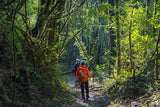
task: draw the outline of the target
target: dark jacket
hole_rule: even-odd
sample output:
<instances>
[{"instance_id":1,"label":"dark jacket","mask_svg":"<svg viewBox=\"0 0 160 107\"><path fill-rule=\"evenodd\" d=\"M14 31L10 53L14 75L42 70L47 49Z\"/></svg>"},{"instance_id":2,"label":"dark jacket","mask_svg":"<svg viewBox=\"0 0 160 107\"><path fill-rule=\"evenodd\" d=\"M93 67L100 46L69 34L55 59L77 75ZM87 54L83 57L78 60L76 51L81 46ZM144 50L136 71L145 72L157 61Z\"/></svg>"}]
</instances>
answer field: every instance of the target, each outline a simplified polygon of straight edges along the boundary
<instances>
[{"instance_id":1,"label":"dark jacket","mask_svg":"<svg viewBox=\"0 0 160 107\"><path fill-rule=\"evenodd\" d=\"M73 67L72 70L72 72L76 73L77 69L79 68L80 64L76 62Z\"/></svg>"}]
</instances>

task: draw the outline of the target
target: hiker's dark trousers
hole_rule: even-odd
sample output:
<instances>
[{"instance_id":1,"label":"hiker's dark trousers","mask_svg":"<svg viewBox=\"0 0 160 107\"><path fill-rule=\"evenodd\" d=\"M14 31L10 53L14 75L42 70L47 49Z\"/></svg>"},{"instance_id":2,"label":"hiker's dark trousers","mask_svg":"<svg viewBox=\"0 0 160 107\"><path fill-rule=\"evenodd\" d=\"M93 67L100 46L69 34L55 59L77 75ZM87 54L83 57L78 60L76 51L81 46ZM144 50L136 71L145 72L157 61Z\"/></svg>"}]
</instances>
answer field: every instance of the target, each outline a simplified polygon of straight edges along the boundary
<instances>
[{"instance_id":1,"label":"hiker's dark trousers","mask_svg":"<svg viewBox=\"0 0 160 107\"><path fill-rule=\"evenodd\" d=\"M89 97L89 93L88 80L86 82L82 83L81 82L81 86L80 84L81 90L82 98L85 99L84 92L84 87L85 85L86 92L86 96L87 100Z\"/></svg>"}]
</instances>

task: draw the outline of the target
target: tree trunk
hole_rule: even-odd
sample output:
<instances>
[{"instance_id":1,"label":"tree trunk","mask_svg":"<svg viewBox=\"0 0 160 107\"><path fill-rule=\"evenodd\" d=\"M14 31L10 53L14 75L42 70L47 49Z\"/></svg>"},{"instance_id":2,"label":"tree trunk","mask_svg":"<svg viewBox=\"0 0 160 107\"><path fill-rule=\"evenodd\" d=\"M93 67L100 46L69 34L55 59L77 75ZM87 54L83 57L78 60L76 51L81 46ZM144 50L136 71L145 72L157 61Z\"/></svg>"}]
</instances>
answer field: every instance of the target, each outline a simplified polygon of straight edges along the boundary
<instances>
[{"instance_id":1,"label":"tree trunk","mask_svg":"<svg viewBox=\"0 0 160 107\"><path fill-rule=\"evenodd\" d=\"M115 52L114 48L116 45L115 44L115 40L116 38L115 33L112 27L108 29L110 30L109 31L110 45L110 50L109 63L109 74L110 76L113 70L112 66L113 67L114 66L114 62L112 57L115 57L116 56L116 52ZM114 0L108 0L108 3L112 5L113 7L114 5ZM108 11L108 15L114 16L114 12L110 10ZM108 24L112 23L111 22L111 18L108 19Z\"/></svg>"},{"instance_id":2,"label":"tree trunk","mask_svg":"<svg viewBox=\"0 0 160 107\"><path fill-rule=\"evenodd\" d=\"M157 13L156 9L157 10L156 5L157 5L157 1L159 0L154 0L154 7L153 16L153 20L156 20L155 19L155 17ZM156 30L155 25L155 21L154 21L153 28L153 36L156 36Z\"/></svg>"},{"instance_id":3,"label":"tree trunk","mask_svg":"<svg viewBox=\"0 0 160 107\"><path fill-rule=\"evenodd\" d=\"M129 31L129 49L130 61L130 65L129 63L130 67L129 70L131 74L132 72L132 46L131 35L132 21L133 10L132 10L130 22ZM134 71L133 75L133 77L135 73Z\"/></svg>"},{"instance_id":4,"label":"tree trunk","mask_svg":"<svg viewBox=\"0 0 160 107\"><path fill-rule=\"evenodd\" d=\"M146 0L146 8L147 16L148 16L149 12L149 1L151 0ZM147 17L147 18L148 18L148 17Z\"/></svg>"},{"instance_id":5,"label":"tree trunk","mask_svg":"<svg viewBox=\"0 0 160 107\"><path fill-rule=\"evenodd\" d=\"M158 73L158 68L159 62L158 64L159 56L158 47L160 39L160 30L159 28L159 33L157 43L156 45L155 56L156 54L155 58L156 56L155 61L155 78L158 79L159 71Z\"/></svg>"},{"instance_id":6,"label":"tree trunk","mask_svg":"<svg viewBox=\"0 0 160 107\"><path fill-rule=\"evenodd\" d=\"M155 55L156 55L155 58L155 66L154 71L155 75L155 79L158 79L158 47L159 37L160 35L158 35L158 38L156 46ZM158 0L154 0L154 10L153 17L154 19L152 19L155 20L155 15L156 17L157 11L157 4ZM157 29L155 27L155 21L154 21L153 30L153 36L156 37L156 31Z\"/></svg>"},{"instance_id":7,"label":"tree trunk","mask_svg":"<svg viewBox=\"0 0 160 107\"><path fill-rule=\"evenodd\" d=\"M121 56L120 43L120 30L119 17L119 0L117 0L116 3L116 23L117 27L116 32L117 39L116 37L117 41L117 60L118 58L117 63L117 73L118 75L121 69Z\"/></svg>"},{"instance_id":8,"label":"tree trunk","mask_svg":"<svg viewBox=\"0 0 160 107\"><path fill-rule=\"evenodd\" d=\"M57 14L58 17L56 17L50 20L49 27L49 28L53 28L53 30L51 30L48 34L48 45L50 46L54 46L57 48L55 48L53 53L53 50L49 50L49 54L52 58L53 57L55 58L50 62L54 65L52 66L56 66L56 65L58 62L58 57L56 57L59 52L59 47L55 45L58 45L60 36L59 35L60 30L61 26L61 21L59 16L62 16L62 11L64 10L65 0L60 0L58 6L57 4L57 9L59 12L58 16ZM59 89L57 88L61 89L60 86L60 84L58 80L56 79L58 78L54 78L52 76L51 79L53 78L53 81L56 83L56 88ZM53 12L52 14L54 14ZM54 69L55 71L55 68Z\"/></svg>"}]
</instances>

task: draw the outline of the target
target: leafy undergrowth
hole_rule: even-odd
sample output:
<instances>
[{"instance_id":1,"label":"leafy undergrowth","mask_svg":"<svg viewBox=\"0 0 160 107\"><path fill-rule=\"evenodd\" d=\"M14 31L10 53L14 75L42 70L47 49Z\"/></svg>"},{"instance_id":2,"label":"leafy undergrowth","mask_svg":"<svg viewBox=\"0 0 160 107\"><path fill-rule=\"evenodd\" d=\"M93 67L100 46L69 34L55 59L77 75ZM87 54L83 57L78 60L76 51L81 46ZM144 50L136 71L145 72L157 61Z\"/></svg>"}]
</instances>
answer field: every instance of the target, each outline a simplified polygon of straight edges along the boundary
<instances>
[{"instance_id":1,"label":"leafy undergrowth","mask_svg":"<svg viewBox=\"0 0 160 107\"><path fill-rule=\"evenodd\" d=\"M106 94L111 100L110 104L112 105L110 106L129 106L127 107L134 106L160 106L160 83L152 78L150 77L152 76L148 76L142 75L144 76L138 76L134 78L131 78L127 80L122 82L118 81L114 81L112 85L108 88Z\"/></svg>"}]
</instances>

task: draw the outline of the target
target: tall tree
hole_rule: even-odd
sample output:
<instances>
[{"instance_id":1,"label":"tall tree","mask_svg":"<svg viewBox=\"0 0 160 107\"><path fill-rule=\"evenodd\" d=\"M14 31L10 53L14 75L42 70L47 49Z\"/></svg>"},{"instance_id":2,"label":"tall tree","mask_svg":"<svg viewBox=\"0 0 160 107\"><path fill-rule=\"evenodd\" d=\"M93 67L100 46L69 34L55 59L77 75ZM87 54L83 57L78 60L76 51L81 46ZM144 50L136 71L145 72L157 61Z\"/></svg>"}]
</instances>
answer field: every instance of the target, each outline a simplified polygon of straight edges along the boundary
<instances>
[{"instance_id":1,"label":"tall tree","mask_svg":"<svg viewBox=\"0 0 160 107\"><path fill-rule=\"evenodd\" d=\"M130 22L129 29L129 49L130 63L130 68L129 69L131 74L132 72L132 46L131 35L132 21L133 9L132 9ZM134 72L133 74L135 74Z\"/></svg>"},{"instance_id":2,"label":"tall tree","mask_svg":"<svg viewBox=\"0 0 160 107\"><path fill-rule=\"evenodd\" d=\"M113 57L117 56L116 55L116 52L114 48L116 47L115 42L116 38L114 28L113 30L112 25L109 29L109 33L110 43L110 54L109 58L110 56L109 61L110 59L109 64L109 73L110 75L113 68L112 67L114 66L114 62ZM108 15L113 16L114 16L114 11L112 10L108 10ZM114 0L108 0L108 3L112 5L110 6L113 6L114 8L115 2L114 4ZM112 22L113 24L112 19L110 16L108 19L108 24L110 25Z\"/></svg>"},{"instance_id":3,"label":"tall tree","mask_svg":"<svg viewBox=\"0 0 160 107\"><path fill-rule=\"evenodd\" d=\"M129 54L130 58L129 56L130 60L130 64L129 62L130 67L129 68L131 74L132 72L133 63L132 60L132 42L131 38L132 30L132 21L133 15L134 5L132 8L130 21L129 30ZM132 3L133 6L135 1L134 0L131 1ZM133 76L135 76L135 71L134 69Z\"/></svg>"},{"instance_id":4,"label":"tall tree","mask_svg":"<svg viewBox=\"0 0 160 107\"><path fill-rule=\"evenodd\" d=\"M120 42L120 29L119 16L120 16L119 11L119 0L116 0L116 24L117 26L116 33L117 45L116 43L117 47L117 73L118 75L121 69L121 55Z\"/></svg>"},{"instance_id":5,"label":"tall tree","mask_svg":"<svg viewBox=\"0 0 160 107\"><path fill-rule=\"evenodd\" d=\"M147 17L148 19L149 9L150 0L146 0L146 9Z\"/></svg>"},{"instance_id":6,"label":"tall tree","mask_svg":"<svg viewBox=\"0 0 160 107\"><path fill-rule=\"evenodd\" d=\"M154 23L153 24L153 35L155 38L157 34L158 36L158 39L156 44L155 55L155 66L154 70L155 78L158 79L158 55L159 57L158 48L159 39L160 37L159 38L160 34L158 35L157 30L156 26L155 28L156 24L156 20L155 22L157 15L157 4L158 0L154 0L154 5L153 18Z\"/></svg>"},{"instance_id":7,"label":"tall tree","mask_svg":"<svg viewBox=\"0 0 160 107\"><path fill-rule=\"evenodd\" d=\"M155 56L156 54L155 59L155 70L154 68L155 72L155 78L158 79L159 77L158 78L159 75L158 66L159 68L158 64L159 66L159 60L158 62L159 58L159 53L158 48L160 40L160 29L159 27L159 32L158 39L156 45Z\"/></svg>"}]
</instances>

